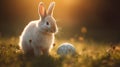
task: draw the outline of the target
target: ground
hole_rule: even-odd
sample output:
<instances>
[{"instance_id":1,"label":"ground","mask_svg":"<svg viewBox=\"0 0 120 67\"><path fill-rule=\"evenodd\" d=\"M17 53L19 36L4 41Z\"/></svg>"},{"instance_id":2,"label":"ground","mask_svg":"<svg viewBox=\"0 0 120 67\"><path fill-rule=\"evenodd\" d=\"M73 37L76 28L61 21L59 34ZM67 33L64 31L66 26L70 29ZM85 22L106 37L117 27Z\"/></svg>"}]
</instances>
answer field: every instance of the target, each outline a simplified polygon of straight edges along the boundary
<instances>
[{"instance_id":1,"label":"ground","mask_svg":"<svg viewBox=\"0 0 120 67\"><path fill-rule=\"evenodd\" d=\"M97 43L93 41L89 42L86 42L73 39L67 40L56 40L55 45L52 50L50 54L50 56L46 56L42 55L38 57L35 57L31 55L27 55L22 52L19 48L18 43L19 40L18 37L14 37L10 38L0 38L0 67L119 67L120 65L120 51L119 44L116 45L118 46L113 46L108 44L110 43ZM77 54L73 56L60 57L60 56L56 54L57 47L62 43L64 43L65 42L69 42L73 44L76 48L76 50Z\"/></svg>"}]
</instances>

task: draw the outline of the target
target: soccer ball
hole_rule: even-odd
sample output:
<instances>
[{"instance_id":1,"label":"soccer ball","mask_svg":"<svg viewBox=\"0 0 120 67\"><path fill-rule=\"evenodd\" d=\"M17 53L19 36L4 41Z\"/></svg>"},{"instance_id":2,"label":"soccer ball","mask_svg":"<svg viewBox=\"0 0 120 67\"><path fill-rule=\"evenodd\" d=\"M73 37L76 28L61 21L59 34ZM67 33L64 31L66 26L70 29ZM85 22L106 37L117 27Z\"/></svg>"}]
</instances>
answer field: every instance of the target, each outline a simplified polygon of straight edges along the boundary
<instances>
[{"instance_id":1,"label":"soccer ball","mask_svg":"<svg viewBox=\"0 0 120 67\"><path fill-rule=\"evenodd\" d=\"M58 47L57 54L61 56L71 55L75 55L76 51L74 46L72 44L68 43L64 43L62 44Z\"/></svg>"}]
</instances>

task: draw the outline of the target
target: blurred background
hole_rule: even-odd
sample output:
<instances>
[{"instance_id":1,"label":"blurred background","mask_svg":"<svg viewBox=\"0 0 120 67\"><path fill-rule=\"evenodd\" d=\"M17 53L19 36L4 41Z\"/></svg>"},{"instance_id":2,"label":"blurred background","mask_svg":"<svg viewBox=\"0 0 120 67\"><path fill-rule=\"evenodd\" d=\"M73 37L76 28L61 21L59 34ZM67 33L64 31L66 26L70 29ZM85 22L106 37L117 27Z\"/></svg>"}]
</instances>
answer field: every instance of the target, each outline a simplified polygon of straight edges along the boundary
<instances>
[{"instance_id":1,"label":"blurred background","mask_svg":"<svg viewBox=\"0 0 120 67\"><path fill-rule=\"evenodd\" d=\"M54 16L57 21L58 27L59 27L59 31L57 35L56 36L57 39L68 39L73 40L71 39L81 40L81 41L85 39L86 40L94 40L98 42L119 42L120 40L120 4L119 0L1 0L0 3L0 37L7 37L20 36L20 35L24 28L30 21L39 19L38 12L38 5L40 1L43 1L45 4L46 9L51 1L55 1L56 2L56 6L54 12Z\"/></svg>"}]
</instances>

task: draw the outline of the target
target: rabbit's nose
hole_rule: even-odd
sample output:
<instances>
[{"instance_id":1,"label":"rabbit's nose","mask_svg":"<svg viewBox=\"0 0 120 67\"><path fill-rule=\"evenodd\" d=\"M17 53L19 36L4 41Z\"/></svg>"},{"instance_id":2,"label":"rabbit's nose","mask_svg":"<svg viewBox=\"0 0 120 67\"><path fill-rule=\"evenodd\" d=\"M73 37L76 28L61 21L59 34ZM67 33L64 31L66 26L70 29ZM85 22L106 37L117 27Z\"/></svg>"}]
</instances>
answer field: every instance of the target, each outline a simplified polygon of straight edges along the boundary
<instances>
[{"instance_id":1,"label":"rabbit's nose","mask_svg":"<svg viewBox=\"0 0 120 67\"><path fill-rule=\"evenodd\" d=\"M56 28L55 33L58 33L58 28Z\"/></svg>"},{"instance_id":2,"label":"rabbit's nose","mask_svg":"<svg viewBox=\"0 0 120 67\"><path fill-rule=\"evenodd\" d=\"M51 32L54 33L55 31L55 29L52 29Z\"/></svg>"},{"instance_id":3,"label":"rabbit's nose","mask_svg":"<svg viewBox=\"0 0 120 67\"><path fill-rule=\"evenodd\" d=\"M59 31L57 29L53 29L53 33L57 33Z\"/></svg>"},{"instance_id":4,"label":"rabbit's nose","mask_svg":"<svg viewBox=\"0 0 120 67\"><path fill-rule=\"evenodd\" d=\"M51 30L52 33L57 33L58 31L57 26L53 26Z\"/></svg>"},{"instance_id":5,"label":"rabbit's nose","mask_svg":"<svg viewBox=\"0 0 120 67\"><path fill-rule=\"evenodd\" d=\"M54 33L56 32L56 29L51 29L51 32Z\"/></svg>"}]
</instances>

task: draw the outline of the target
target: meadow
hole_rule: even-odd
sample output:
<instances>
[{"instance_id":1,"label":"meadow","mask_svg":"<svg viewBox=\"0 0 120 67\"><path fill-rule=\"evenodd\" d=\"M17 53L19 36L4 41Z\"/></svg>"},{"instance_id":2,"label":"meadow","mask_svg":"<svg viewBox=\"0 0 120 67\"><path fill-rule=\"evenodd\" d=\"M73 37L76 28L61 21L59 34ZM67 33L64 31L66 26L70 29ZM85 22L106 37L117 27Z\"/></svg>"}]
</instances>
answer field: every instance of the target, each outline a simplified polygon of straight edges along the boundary
<instances>
[{"instance_id":1,"label":"meadow","mask_svg":"<svg viewBox=\"0 0 120 67\"><path fill-rule=\"evenodd\" d=\"M67 40L56 40L55 44L56 44L53 48L50 54L50 56L46 56L42 55L38 57L34 57L33 55L29 55L23 54L23 52L19 49L18 42L19 41L18 37L13 37L9 38L0 38L0 67L119 67L120 65L120 48L118 43L117 46L108 45L111 43L97 43L93 41L89 42L86 42L73 39ZM72 56L61 57L58 55L57 55L56 51L58 47L61 43L65 43L63 42L68 42L73 44L75 46L77 53L76 55Z\"/></svg>"},{"instance_id":2,"label":"meadow","mask_svg":"<svg viewBox=\"0 0 120 67\"><path fill-rule=\"evenodd\" d=\"M0 3L0 67L120 67L120 17L120 12L119 8L120 4L119 0L1 0ZM29 54L24 54L20 49L18 45L19 41L19 36L27 24L31 21L36 20L40 18L38 14L38 8L39 2L44 2L46 9L47 9L51 1L57 2L54 11L53 16L55 19L58 26L59 31L56 36L55 43L55 45L51 51L49 56L42 55L38 57L33 56L35 55ZM76 55L63 57L60 56L56 53L59 45L66 42L70 43L74 45L76 49Z\"/></svg>"}]
</instances>

